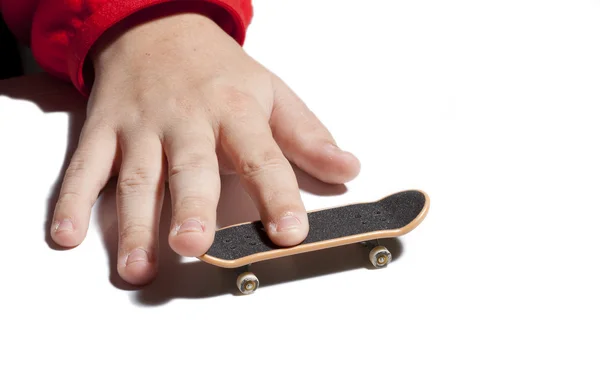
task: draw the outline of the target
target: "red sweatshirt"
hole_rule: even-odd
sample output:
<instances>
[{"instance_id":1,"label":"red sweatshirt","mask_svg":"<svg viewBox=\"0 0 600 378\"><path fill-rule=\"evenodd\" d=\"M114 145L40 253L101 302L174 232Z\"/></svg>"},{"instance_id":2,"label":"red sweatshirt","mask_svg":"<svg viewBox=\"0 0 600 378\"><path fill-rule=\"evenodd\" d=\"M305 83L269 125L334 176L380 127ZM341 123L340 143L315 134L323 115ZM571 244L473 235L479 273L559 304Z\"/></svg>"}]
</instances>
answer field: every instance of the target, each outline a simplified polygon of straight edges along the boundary
<instances>
[{"instance_id":1,"label":"red sweatshirt","mask_svg":"<svg viewBox=\"0 0 600 378\"><path fill-rule=\"evenodd\" d=\"M35 59L44 70L63 79L72 81L76 88L85 95L89 95L89 83L85 83L83 71L90 48L103 33L118 22L135 22L135 14L143 10L151 13L156 11L156 16L160 16L159 12L184 11L194 11L210 17L239 43L243 44L246 31L252 17L252 9L251 0L37 0L0 0L0 12L7 25L21 42L31 47Z\"/></svg>"}]
</instances>

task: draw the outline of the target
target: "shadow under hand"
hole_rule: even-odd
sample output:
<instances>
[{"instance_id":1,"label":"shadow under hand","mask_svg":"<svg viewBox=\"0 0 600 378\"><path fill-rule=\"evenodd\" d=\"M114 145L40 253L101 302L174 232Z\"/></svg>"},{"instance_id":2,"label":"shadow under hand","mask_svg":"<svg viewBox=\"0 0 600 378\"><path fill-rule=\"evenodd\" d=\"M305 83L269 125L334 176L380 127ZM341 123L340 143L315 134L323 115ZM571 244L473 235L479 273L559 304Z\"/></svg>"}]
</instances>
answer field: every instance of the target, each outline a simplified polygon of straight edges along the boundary
<instances>
[{"instance_id":1,"label":"shadow under hand","mask_svg":"<svg viewBox=\"0 0 600 378\"><path fill-rule=\"evenodd\" d=\"M233 272L219 269L209 264L203 263L199 259L190 258L194 263L185 263L182 257L174 252L170 247L168 241L172 208L169 194L166 190L160 222L159 247L159 273L155 280L149 284L141 287L129 284L121 278L117 270L118 242L118 221L116 201L116 194L117 178L113 178L109 182L98 199L96 216L100 229L104 246L108 256L109 270L109 280L114 287L122 290L137 291L135 301L144 305L156 305L164 303L174 298L196 298L209 297L226 293L228 288L222 283L230 282Z\"/></svg>"},{"instance_id":2,"label":"shadow under hand","mask_svg":"<svg viewBox=\"0 0 600 378\"><path fill-rule=\"evenodd\" d=\"M221 228L232 225L253 221L260 219L260 215L251 198L244 189L237 175L226 175L221 177L221 190L220 197L217 209L217 228Z\"/></svg>"},{"instance_id":3,"label":"shadow under hand","mask_svg":"<svg viewBox=\"0 0 600 378\"><path fill-rule=\"evenodd\" d=\"M26 100L35 104L45 113L60 112L67 113L69 118L67 141L67 146L61 168L54 183L51 187L47 202L44 229L46 243L51 249L58 250L68 249L57 244L52 240L50 232L54 208L58 199L64 175L77 145L80 133L86 117L86 99L69 83L58 79L46 73L40 73L1 81L0 94L15 99Z\"/></svg>"},{"instance_id":4,"label":"shadow under hand","mask_svg":"<svg viewBox=\"0 0 600 378\"><path fill-rule=\"evenodd\" d=\"M341 195L347 192L347 187L343 184L328 184L315 178L293 164L293 167L300 189L312 194L322 196L332 196Z\"/></svg>"},{"instance_id":5,"label":"shadow under hand","mask_svg":"<svg viewBox=\"0 0 600 378\"><path fill-rule=\"evenodd\" d=\"M351 244L318 251L310 252L279 259L266 261L252 265L252 272L256 274L260 281L260 287L274 285L316 277L339 273L357 269L375 269L369 261L369 249L360 244ZM392 256L392 264L401 257L403 249L400 239L379 239L380 244L388 248ZM235 280L232 285L235 286Z\"/></svg>"},{"instance_id":6,"label":"shadow under hand","mask_svg":"<svg viewBox=\"0 0 600 378\"><path fill-rule=\"evenodd\" d=\"M233 271L220 269L212 265L203 262L195 258L183 258L172 250L168 242L168 236L171 218L171 206L170 195L166 192L160 224L161 233L159 239L160 256L158 277L149 285L140 289L133 299L139 304L149 306L162 304L176 298L206 298L229 293L231 280L235 280L235 275Z\"/></svg>"},{"instance_id":7,"label":"shadow under hand","mask_svg":"<svg viewBox=\"0 0 600 378\"><path fill-rule=\"evenodd\" d=\"M236 281L237 275L234 269L224 269L199 261L186 263L182 263L176 254L163 246L161 257L162 258L159 276L153 283L139 290L135 296L135 303L145 306L151 306L162 305L176 298L201 299L227 294L234 295L241 295L236 288ZM315 277L344 272L357 269L374 269L370 263L368 256L369 250L358 243L310 253L306 253L258 263L252 265L252 272L256 274L260 281L259 295L261 288L279 284L292 282ZM402 255L402 245L399 239L379 240L384 245L389 249L392 255L392 264Z\"/></svg>"},{"instance_id":8,"label":"shadow under hand","mask_svg":"<svg viewBox=\"0 0 600 378\"><path fill-rule=\"evenodd\" d=\"M260 219L260 215L256 207L251 198L244 189L237 175L225 175L221 177L221 188L220 199L217 210L217 228L253 221ZM347 187L342 184L334 185L325 183L308 174L294 165L293 167L300 189L309 193L322 196L331 196L342 195L347 191Z\"/></svg>"},{"instance_id":9,"label":"shadow under hand","mask_svg":"<svg viewBox=\"0 0 600 378\"><path fill-rule=\"evenodd\" d=\"M119 232L118 227L118 221L116 205L116 191L117 179L113 178L108 183L103 190L98 198L96 205L97 210L95 218L100 229L103 243L108 258L109 268L109 279L112 285L117 288L123 290L135 290L137 287L128 283L120 277L117 270L118 236Z\"/></svg>"}]
</instances>

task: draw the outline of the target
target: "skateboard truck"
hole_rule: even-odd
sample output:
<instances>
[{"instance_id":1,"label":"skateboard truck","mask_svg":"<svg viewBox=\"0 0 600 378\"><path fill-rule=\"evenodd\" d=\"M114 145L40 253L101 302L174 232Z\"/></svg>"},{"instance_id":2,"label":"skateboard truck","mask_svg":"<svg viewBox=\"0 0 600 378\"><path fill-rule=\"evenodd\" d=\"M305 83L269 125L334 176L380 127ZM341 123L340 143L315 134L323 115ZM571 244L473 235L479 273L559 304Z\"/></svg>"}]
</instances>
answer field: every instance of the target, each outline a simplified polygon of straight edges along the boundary
<instances>
[{"instance_id":1,"label":"skateboard truck","mask_svg":"<svg viewBox=\"0 0 600 378\"><path fill-rule=\"evenodd\" d=\"M239 291L243 294L250 294L257 290L259 285L259 281L256 275L249 271L250 265L246 265L236 269L238 275L236 284Z\"/></svg>"},{"instance_id":2,"label":"skateboard truck","mask_svg":"<svg viewBox=\"0 0 600 378\"><path fill-rule=\"evenodd\" d=\"M376 268L382 268L387 266L392 260L392 256L388 249L384 246L380 245L379 240L375 239L376 240L361 242L364 247L372 249L369 254L369 259L372 265Z\"/></svg>"}]
</instances>

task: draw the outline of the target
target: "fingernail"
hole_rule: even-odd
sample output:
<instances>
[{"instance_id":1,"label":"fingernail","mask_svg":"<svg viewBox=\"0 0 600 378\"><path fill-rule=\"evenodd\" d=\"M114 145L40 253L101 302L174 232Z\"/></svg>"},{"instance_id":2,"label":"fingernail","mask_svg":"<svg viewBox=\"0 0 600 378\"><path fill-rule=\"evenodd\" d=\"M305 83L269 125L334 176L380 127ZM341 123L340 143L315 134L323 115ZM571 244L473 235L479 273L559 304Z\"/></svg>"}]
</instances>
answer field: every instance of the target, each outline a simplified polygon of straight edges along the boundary
<instances>
[{"instance_id":1,"label":"fingernail","mask_svg":"<svg viewBox=\"0 0 600 378\"><path fill-rule=\"evenodd\" d=\"M129 265L133 263L142 262L148 262L148 255L146 251L140 248L138 248L129 253L126 260L126 265Z\"/></svg>"},{"instance_id":2,"label":"fingernail","mask_svg":"<svg viewBox=\"0 0 600 378\"><path fill-rule=\"evenodd\" d=\"M73 229L73 225L72 221L68 219L64 219L64 220L56 222L54 227L54 231L56 232L67 231L72 231Z\"/></svg>"},{"instance_id":3,"label":"fingernail","mask_svg":"<svg viewBox=\"0 0 600 378\"><path fill-rule=\"evenodd\" d=\"M330 143L329 143L328 142L327 147L330 151L337 152L347 152L343 150L336 144Z\"/></svg>"},{"instance_id":4,"label":"fingernail","mask_svg":"<svg viewBox=\"0 0 600 378\"><path fill-rule=\"evenodd\" d=\"M299 228L300 224L300 220L296 217L292 215L287 215L282 218L281 218L277 224L276 232L280 232L287 231L294 229Z\"/></svg>"},{"instance_id":5,"label":"fingernail","mask_svg":"<svg viewBox=\"0 0 600 378\"><path fill-rule=\"evenodd\" d=\"M203 232L204 230L204 225L199 221L195 219L189 219L175 229L175 233L180 234L186 232Z\"/></svg>"},{"instance_id":6,"label":"fingernail","mask_svg":"<svg viewBox=\"0 0 600 378\"><path fill-rule=\"evenodd\" d=\"M328 156L330 160L334 158L335 155L348 157L352 156L356 157L351 152L343 150L341 148L334 144L327 144L326 146L326 150L329 154L329 156Z\"/></svg>"}]
</instances>

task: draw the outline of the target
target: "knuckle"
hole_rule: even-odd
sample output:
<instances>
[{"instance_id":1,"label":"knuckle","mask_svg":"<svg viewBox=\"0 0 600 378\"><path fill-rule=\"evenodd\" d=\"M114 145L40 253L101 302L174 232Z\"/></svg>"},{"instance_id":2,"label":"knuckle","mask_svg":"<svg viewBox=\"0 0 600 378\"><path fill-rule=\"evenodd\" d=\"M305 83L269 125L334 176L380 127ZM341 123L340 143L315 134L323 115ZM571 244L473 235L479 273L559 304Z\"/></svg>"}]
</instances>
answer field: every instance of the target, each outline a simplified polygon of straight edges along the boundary
<instances>
[{"instance_id":1,"label":"knuckle","mask_svg":"<svg viewBox=\"0 0 600 378\"><path fill-rule=\"evenodd\" d=\"M187 163L182 163L171 165L169 168L169 175L168 175L171 180L175 177L183 173L184 173L196 170L201 168L201 165L199 163L189 162L185 162Z\"/></svg>"},{"instance_id":2,"label":"knuckle","mask_svg":"<svg viewBox=\"0 0 600 378\"><path fill-rule=\"evenodd\" d=\"M119 232L119 236L120 240L128 240L139 236L146 237L152 234L152 229L148 226L143 224L137 223L132 223L130 224L125 224Z\"/></svg>"},{"instance_id":3,"label":"knuckle","mask_svg":"<svg viewBox=\"0 0 600 378\"><path fill-rule=\"evenodd\" d=\"M169 116L170 117L178 119L186 119L193 118L201 114L202 114L203 109L197 101L188 96L178 95L171 95L164 100L165 105L164 109Z\"/></svg>"},{"instance_id":4,"label":"knuckle","mask_svg":"<svg viewBox=\"0 0 600 378\"><path fill-rule=\"evenodd\" d=\"M177 176L183 173L196 172L200 171L207 172L215 171L215 169L209 164L207 156L203 154L197 153L191 153L186 155L186 160L182 162L175 163L169 166L169 178L172 179Z\"/></svg>"},{"instance_id":5,"label":"knuckle","mask_svg":"<svg viewBox=\"0 0 600 378\"><path fill-rule=\"evenodd\" d=\"M241 160L238 165L239 169L239 174L247 178L253 178L265 172L270 171L281 170L285 168L287 164L287 160L285 158L279 151L273 150L268 150Z\"/></svg>"},{"instance_id":6,"label":"knuckle","mask_svg":"<svg viewBox=\"0 0 600 378\"><path fill-rule=\"evenodd\" d=\"M79 157L74 157L71 161L67 168L65 172L65 180L70 181L74 179L82 178L85 173L87 164L83 158Z\"/></svg>"},{"instance_id":7,"label":"knuckle","mask_svg":"<svg viewBox=\"0 0 600 378\"><path fill-rule=\"evenodd\" d=\"M122 177L119 181L117 187L118 196L128 196L155 190L157 186L155 182L155 175L151 174L146 168L138 168Z\"/></svg>"},{"instance_id":8,"label":"knuckle","mask_svg":"<svg viewBox=\"0 0 600 378\"><path fill-rule=\"evenodd\" d=\"M64 190L66 191L61 192L56 204L56 207L60 208L68 204L76 202L81 201L81 194L75 191L68 190Z\"/></svg>"},{"instance_id":9,"label":"knuckle","mask_svg":"<svg viewBox=\"0 0 600 378\"><path fill-rule=\"evenodd\" d=\"M119 123L117 120L121 118L115 114L114 110L107 110L96 107L88 111L89 115L88 115L83 128L82 133L83 137L93 138L99 135L103 136L107 133L114 133L118 128Z\"/></svg>"},{"instance_id":10,"label":"knuckle","mask_svg":"<svg viewBox=\"0 0 600 378\"><path fill-rule=\"evenodd\" d=\"M189 196L182 197L174 207L174 212L176 213L184 211L187 212L190 210L205 210L216 206L212 205L211 207L212 200L211 202L210 199L200 196L189 195Z\"/></svg>"},{"instance_id":11,"label":"knuckle","mask_svg":"<svg viewBox=\"0 0 600 378\"><path fill-rule=\"evenodd\" d=\"M204 108L200 102L193 96L186 95L191 91L184 89L179 92L170 91L159 91L158 94L153 91L146 91L137 95L135 102L137 110L120 116L127 124L136 125L138 128L149 123L154 125L163 123L170 124L175 120L186 120L196 118L203 114Z\"/></svg>"},{"instance_id":12,"label":"knuckle","mask_svg":"<svg viewBox=\"0 0 600 378\"><path fill-rule=\"evenodd\" d=\"M252 96L232 86L226 86L220 89L220 97L226 109L234 114L239 115L237 116L246 114L251 107L254 106L254 100Z\"/></svg>"},{"instance_id":13,"label":"knuckle","mask_svg":"<svg viewBox=\"0 0 600 378\"><path fill-rule=\"evenodd\" d=\"M302 133L306 134L308 137L315 138L331 139L328 131L322 123L316 119L306 119L306 118L301 121L303 127L302 128L303 129ZM301 129L299 126L298 129Z\"/></svg>"},{"instance_id":14,"label":"knuckle","mask_svg":"<svg viewBox=\"0 0 600 378\"><path fill-rule=\"evenodd\" d=\"M91 183L91 189L99 191L104 184L101 177L94 177L90 173L91 168L89 162L84 158L76 156L71 161L64 174L64 188L76 188L80 187L82 183ZM78 192L68 189L72 194L76 194ZM82 152L83 155L85 152Z\"/></svg>"}]
</instances>

